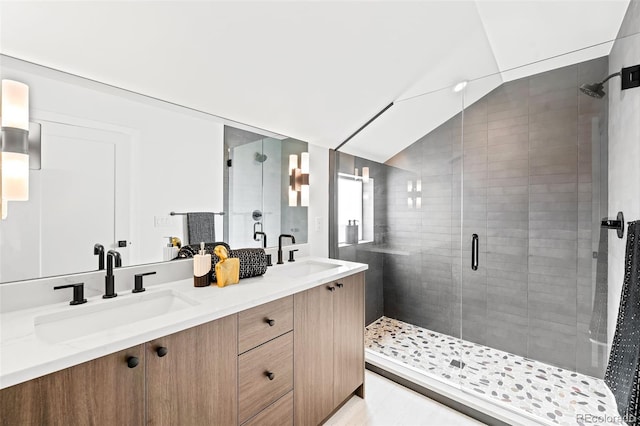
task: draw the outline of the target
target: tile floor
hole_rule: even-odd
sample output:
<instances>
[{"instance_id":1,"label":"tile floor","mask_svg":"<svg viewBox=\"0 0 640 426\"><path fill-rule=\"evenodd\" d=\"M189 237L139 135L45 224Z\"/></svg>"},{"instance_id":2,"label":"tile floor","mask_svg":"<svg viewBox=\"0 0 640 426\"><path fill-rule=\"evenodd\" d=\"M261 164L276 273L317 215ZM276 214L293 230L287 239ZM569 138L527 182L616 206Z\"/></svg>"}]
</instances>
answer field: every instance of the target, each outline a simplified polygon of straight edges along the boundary
<instances>
[{"instance_id":1,"label":"tile floor","mask_svg":"<svg viewBox=\"0 0 640 426\"><path fill-rule=\"evenodd\" d=\"M365 345L367 349L399 361L438 379L446 381L515 411L520 410L559 425L621 424L617 419L618 415L612 395L602 380L452 337L383 316L366 328ZM461 369L451 363L461 359L466 364ZM587 422L585 416L596 416ZM601 417L609 421L598 422Z\"/></svg>"},{"instance_id":2,"label":"tile floor","mask_svg":"<svg viewBox=\"0 0 640 426\"><path fill-rule=\"evenodd\" d=\"M365 375L366 394L364 399L354 396L324 424L331 426L419 426L425 425L438 426L474 426L483 424L452 409L374 373L366 370Z\"/></svg>"}]
</instances>

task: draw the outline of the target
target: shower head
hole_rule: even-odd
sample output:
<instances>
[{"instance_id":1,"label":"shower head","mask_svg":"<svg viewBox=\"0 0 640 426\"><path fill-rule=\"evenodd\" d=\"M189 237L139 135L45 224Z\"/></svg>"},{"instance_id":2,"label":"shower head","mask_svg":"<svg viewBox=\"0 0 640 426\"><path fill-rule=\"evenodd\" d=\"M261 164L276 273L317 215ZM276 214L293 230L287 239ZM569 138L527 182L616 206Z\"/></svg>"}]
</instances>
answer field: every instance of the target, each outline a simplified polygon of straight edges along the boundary
<instances>
[{"instance_id":1,"label":"shower head","mask_svg":"<svg viewBox=\"0 0 640 426\"><path fill-rule=\"evenodd\" d=\"M267 156L266 154L262 154L258 152L256 152L255 157L255 161L262 163L266 161L268 157Z\"/></svg>"},{"instance_id":2,"label":"shower head","mask_svg":"<svg viewBox=\"0 0 640 426\"><path fill-rule=\"evenodd\" d=\"M603 83L596 83L592 84L582 84L579 89L583 93L594 98L601 99L606 95L606 93L603 88Z\"/></svg>"},{"instance_id":3,"label":"shower head","mask_svg":"<svg viewBox=\"0 0 640 426\"><path fill-rule=\"evenodd\" d=\"M597 83L587 84L582 84L579 89L583 93L594 98L601 99L607 94L604 90L604 85L607 81L613 77L621 75L621 71L610 75L601 82Z\"/></svg>"},{"instance_id":4,"label":"shower head","mask_svg":"<svg viewBox=\"0 0 640 426\"><path fill-rule=\"evenodd\" d=\"M579 89L582 92L587 95L601 100L606 94L603 87L608 80L616 76L621 76L621 90L625 90L631 88L640 87L640 65L634 65L634 66L622 68L621 71L610 75L601 82L600 83L586 84L582 84Z\"/></svg>"}]
</instances>

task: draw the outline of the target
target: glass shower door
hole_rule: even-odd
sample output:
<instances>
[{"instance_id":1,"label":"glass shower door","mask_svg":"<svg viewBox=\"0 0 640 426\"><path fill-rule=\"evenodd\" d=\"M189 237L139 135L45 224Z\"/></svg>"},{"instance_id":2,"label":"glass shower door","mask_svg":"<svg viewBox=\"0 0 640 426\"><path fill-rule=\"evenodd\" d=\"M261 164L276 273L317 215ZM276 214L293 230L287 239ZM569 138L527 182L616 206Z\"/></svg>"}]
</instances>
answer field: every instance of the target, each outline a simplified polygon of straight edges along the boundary
<instances>
[{"instance_id":1,"label":"glass shower door","mask_svg":"<svg viewBox=\"0 0 640 426\"><path fill-rule=\"evenodd\" d=\"M596 377L603 377L606 357L606 327L597 327L607 320L597 293L606 283L606 235L600 234L599 219L607 214L607 102L579 94L578 87L585 81L597 81L608 74L607 57L547 71L504 83L489 77L471 82L465 90L462 148L461 252L462 272L461 333L465 348L462 359L465 365L460 372L461 386L472 395L489 400L505 408L553 420L554 416L565 416L589 400L579 401ZM571 406L568 395L576 401Z\"/></svg>"},{"instance_id":2,"label":"glass shower door","mask_svg":"<svg viewBox=\"0 0 640 426\"><path fill-rule=\"evenodd\" d=\"M231 152L233 166L230 170L229 182L230 186L229 212L230 229L229 242L234 247L258 247L262 246L262 239L254 239L254 232L261 231L270 236L276 236L280 234L281 214L281 192L272 189L286 187L285 183L281 182L283 174L281 141L273 138L263 138L255 141L234 147Z\"/></svg>"}]
</instances>

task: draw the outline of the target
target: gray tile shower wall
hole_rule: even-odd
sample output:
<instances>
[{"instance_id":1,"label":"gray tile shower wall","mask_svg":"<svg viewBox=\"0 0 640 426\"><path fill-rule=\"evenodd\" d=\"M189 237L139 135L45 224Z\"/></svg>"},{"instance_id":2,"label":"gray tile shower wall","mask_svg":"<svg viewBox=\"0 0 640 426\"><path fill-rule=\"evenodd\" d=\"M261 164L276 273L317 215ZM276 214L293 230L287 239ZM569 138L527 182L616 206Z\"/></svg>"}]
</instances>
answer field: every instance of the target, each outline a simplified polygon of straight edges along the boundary
<instances>
[{"instance_id":1,"label":"gray tile shower wall","mask_svg":"<svg viewBox=\"0 0 640 426\"><path fill-rule=\"evenodd\" d=\"M370 213L363 212L363 220L373 220L373 241L359 244L342 245L336 248L336 258L369 264L369 268L365 274L366 283L365 294L366 305L365 310L365 324L370 324L384 315L383 291L384 279L383 271L385 254L384 249L388 234L387 225L387 185L386 181L388 166L342 153L337 153L336 164L336 172L353 175L356 168L360 171L365 167L369 167L370 177L374 180L373 193L373 218ZM337 229L332 232L338 233Z\"/></svg>"},{"instance_id":2,"label":"gray tile shower wall","mask_svg":"<svg viewBox=\"0 0 640 426\"><path fill-rule=\"evenodd\" d=\"M608 59L601 58L504 84L402 152L388 161L387 178L387 245L404 249L404 255L385 255L383 274L384 314L388 316L444 333L602 378L607 347L590 342L589 333L596 273L598 251L599 219L607 212L607 103L579 94L580 83L597 81L607 75ZM409 208L407 201L407 181L422 181L422 209ZM480 236L480 266L476 272L470 269L470 239L473 232ZM463 207L462 238L460 230L461 203Z\"/></svg>"}]
</instances>

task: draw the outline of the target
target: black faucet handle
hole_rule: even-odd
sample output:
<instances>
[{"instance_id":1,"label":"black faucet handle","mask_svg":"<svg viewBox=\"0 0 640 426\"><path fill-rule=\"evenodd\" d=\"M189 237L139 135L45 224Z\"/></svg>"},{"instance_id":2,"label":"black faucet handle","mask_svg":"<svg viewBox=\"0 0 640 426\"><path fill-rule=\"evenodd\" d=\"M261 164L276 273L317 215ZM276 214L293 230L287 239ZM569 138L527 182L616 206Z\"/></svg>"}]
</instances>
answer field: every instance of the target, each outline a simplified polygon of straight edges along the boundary
<instances>
[{"instance_id":1,"label":"black faucet handle","mask_svg":"<svg viewBox=\"0 0 640 426\"><path fill-rule=\"evenodd\" d=\"M289 258L288 262L295 262L294 253L300 250L298 249L292 249L294 250L289 250Z\"/></svg>"},{"instance_id":2,"label":"black faucet handle","mask_svg":"<svg viewBox=\"0 0 640 426\"><path fill-rule=\"evenodd\" d=\"M146 290L143 286L143 277L145 276L154 275L157 273L154 271L150 272L148 272L134 275L134 288L131 293L136 293L143 292Z\"/></svg>"},{"instance_id":3,"label":"black faucet handle","mask_svg":"<svg viewBox=\"0 0 640 426\"><path fill-rule=\"evenodd\" d=\"M77 305L86 303L88 301L84 297L84 283L74 283L76 284L71 284L59 286L56 286L52 289L56 290L68 288L73 288L73 300L68 303L71 305Z\"/></svg>"}]
</instances>

